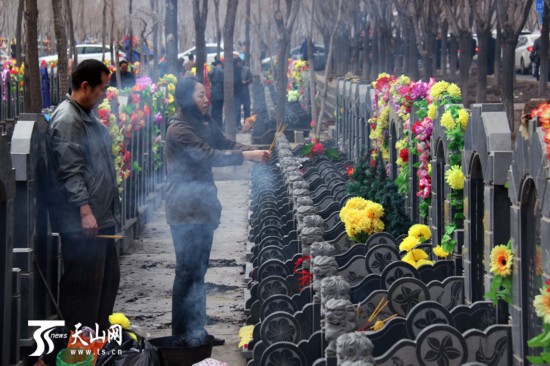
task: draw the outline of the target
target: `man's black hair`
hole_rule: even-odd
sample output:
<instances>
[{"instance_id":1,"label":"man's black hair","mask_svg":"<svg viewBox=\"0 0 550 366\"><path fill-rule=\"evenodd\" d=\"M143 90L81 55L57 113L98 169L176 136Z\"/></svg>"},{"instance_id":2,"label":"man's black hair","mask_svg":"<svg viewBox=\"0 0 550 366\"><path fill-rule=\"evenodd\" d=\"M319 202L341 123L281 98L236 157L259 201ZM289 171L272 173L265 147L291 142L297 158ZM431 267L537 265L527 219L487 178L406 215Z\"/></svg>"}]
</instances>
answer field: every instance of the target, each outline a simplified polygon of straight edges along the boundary
<instances>
[{"instance_id":1,"label":"man's black hair","mask_svg":"<svg viewBox=\"0 0 550 366\"><path fill-rule=\"evenodd\" d=\"M73 90L80 90L82 83L86 80L91 87L95 87L102 84L102 73L109 75L110 71L106 65L100 61L94 59L90 59L80 62L74 71L71 76L72 80L72 86Z\"/></svg>"},{"instance_id":2,"label":"man's black hair","mask_svg":"<svg viewBox=\"0 0 550 366\"><path fill-rule=\"evenodd\" d=\"M123 66L121 65L123 64L127 64L128 66L128 62L126 60L123 60L119 61L119 67Z\"/></svg>"}]
</instances>

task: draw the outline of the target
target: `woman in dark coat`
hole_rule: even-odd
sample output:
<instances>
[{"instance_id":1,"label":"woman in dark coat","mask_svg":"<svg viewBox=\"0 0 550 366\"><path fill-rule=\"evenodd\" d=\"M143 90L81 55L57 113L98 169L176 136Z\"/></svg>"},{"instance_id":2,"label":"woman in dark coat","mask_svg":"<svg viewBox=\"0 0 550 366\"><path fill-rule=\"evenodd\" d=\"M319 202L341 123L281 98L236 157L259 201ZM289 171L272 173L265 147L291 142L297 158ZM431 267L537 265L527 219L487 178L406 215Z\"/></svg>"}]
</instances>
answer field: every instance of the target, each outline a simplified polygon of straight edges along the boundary
<instances>
[{"instance_id":1,"label":"woman in dark coat","mask_svg":"<svg viewBox=\"0 0 550 366\"><path fill-rule=\"evenodd\" d=\"M207 113L209 102L205 94L205 87L194 78L185 78L177 83L175 97L178 110L167 131L165 152L167 169L166 213L167 221L170 226L176 254L176 272L173 287L172 316L172 334L179 336L182 344L193 347L207 343L208 335L204 328L206 323L206 294L204 280L208 264L214 231L220 223L221 209L211 167L220 166L241 165L243 161L266 162L270 157L270 152L239 144L226 138L217 123L211 120ZM223 340L215 338L214 343L223 344Z\"/></svg>"}]
</instances>

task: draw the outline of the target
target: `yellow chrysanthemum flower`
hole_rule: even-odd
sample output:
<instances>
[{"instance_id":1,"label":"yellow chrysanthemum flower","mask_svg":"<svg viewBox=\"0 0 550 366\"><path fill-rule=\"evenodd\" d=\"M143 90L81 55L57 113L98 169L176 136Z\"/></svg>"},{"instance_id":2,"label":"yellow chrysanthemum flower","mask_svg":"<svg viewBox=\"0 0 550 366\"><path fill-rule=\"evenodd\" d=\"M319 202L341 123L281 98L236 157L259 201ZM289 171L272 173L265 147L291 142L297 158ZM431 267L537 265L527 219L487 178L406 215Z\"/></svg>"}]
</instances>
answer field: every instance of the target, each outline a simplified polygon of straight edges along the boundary
<instances>
[{"instance_id":1,"label":"yellow chrysanthemum flower","mask_svg":"<svg viewBox=\"0 0 550 366\"><path fill-rule=\"evenodd\" d=\"M497 245L492 249L490 257L491 261L491 266L490 271L497 275L504 276L509 276L512 272L513 252L504 245Z\"/></svg>"},{"instance_id":2,"label":"yellow chrysanthemum flower","mask_svg":"<svg viewBox=\"0 0 550 366\"><path fill-rule=\"evenodd\" d=\"M416 247L419 243L418 237L408 236L400 243L399 248L400 251L409 251Z\"/></svg>"},{"instance_id":3,"label":"yellow chrysanthemum flower","mask_svg":"<svg viewBox=\"0 0 550 366\"><path fill-rule=\"evenodd\" d=\"M430 104L428 110L428 117L433 120L435 120L437 116L437 108L435 104Z\"/></svg>"},{"instance_id":4,"label":"yellow chrysanthemum flower","mask_svg":"<svg viewBox=\"0 0 550 366\"><path fill-rule=\"evenodd\" d=\"M451 113L452 112L448 110L442 115L440 123L442 127L443 127L447 130L451 130L455 128L456 128L456 123Z\"/></svg>"},{"instance_id":5,"label":"yellow chrysanthemum flower","mask_svg":"<svg viewBox=\"0 0 550 366\"><path fill-rule=\"evenodd\" d=\"M374 331L378 331L384 328L384 322L379 320L377 320L373 326L372 328Z\"/></svg>"},{"instance_id":6,"label":"yellow chrysanthemum flower","mask_svg":"<svg viewBox=\"0 0 550 366\"><path fill-rule=\"evenodd\" d=\"M456 84L452 83L448 86L447 91L447 93L453 98L460 99L461 97L461 89Z\"/></svg>"},{"instance_id":7,"label":"yellow chrysanthemum flower","mask_svg":"<svg viewBox=\"0 0 550 366\"><path fill-rule=\"evenodd\" d=\"M423 241L429 240L431 237L431 232L430 228L426 225L422 224L415 224L410 227L410 228L408 232L408 235L417 239L421 239Z\"/></svg>"},{"instance_id":8,"label":"yellow chrysanthemum flower","mask_svg":"<svg viewBox=\"0 0 550 366\"><path fill-rule=\"evenodd\" d=\"M378 120L378 124L384 126L382 127L387 127L387 126L389 122L389 107L386 106L384 109L382 109L380 116ZM379 127L378 125L377 128Z\"/></svg>"},{"instance_id":9,"label":"yellow chrysanthemum flower","mask_svg":"<svg viewBox=\"0 0 550 366\"><path fill-rule=\"evenodd\" d=\"M120 325L123 329L127 330L130 329L131 324L130 323L129 319L122 313L114 313L109 316L109 321L112 325L116 325L116 324Z\"/></svg>"},{"instance_id":10,"label":"yellow chrysanthemum flower","mask_svg":"<svg viewBox=\"0 0 550 366\"><path fill-rule=\"evenodd\" d=\"M437 246L433 248L433 252L437 257L444 258L448 256L449 256L450 253L446 251L439 245L437 245Z\"/></svg>"},{"instance_id":11,"label":"yellow chrysanthemum flower","mask_svg":"<svg viewBox=\"0 0 550 366\"><path fill-rule=\"evenodd\" d=\"M462 171L461 166L457 165L454 165L445 173L445 177L446 181L453 190L459 190L464 188L464 183L465 177Z\"/></svg>"},{"instance_id":12,"label":"yellow chrysanthemum flower","mask_svg":"<svg viewBox=\"0 0 550 366\"><path fill-rule=\"evenodd\" d=\"M542 288L539 295L535 296L534 303L535 310L537 315L542 318L545 324L550 324L550 292Z\"/></svg>"},{"instance_id":13,"label":"yellow chrysanthemum flower","mask_svg":"<svg viewBox=\"0 0 550 366\"><path fill-rule=\"evenodd\" d=\"M468 124L469 118L469 113L464 109L460 109L459 111L458 122L461 126L463 130L466 130Z\"/></svg>"},{"instance_id":14,"label":"yellow chrysanthemum flower","mask_svg":"<svg viewBox=\"0 0 550 366\"><path fill-rule=\"evenodd\" d=\"M171 83L169 83L167 87L168 92L173 93L175 92L175 84Z\"/></svg>"},{"instance_id":15,"label":"yellow chrysanthemum flower","mask_svg":"<svg viewBox=\"0 0 550 366\"><path fill-rule=\"evenodd\" d=\"M422 266L427 265L432 265L434 264L433 261L431 261L426 259L422 259L418 261L417 261L415 266L417 269Z\"/></svg>"},{"instance_id":16,"label":"yellow chrysanthemum flower","mask_svg":"<svg viewBox=\"0 0 550 366\"><path fill-rule=\"evenodd\" d=\"M447 89L449 85L449 83L445 81L439 81L433 85L430 91L430 96L434 99L438 99L443 93L447 92Z\"/></svg>"},{"instance_id":17,"label":"yellow chrysanthemum flower","mask_svg":"<svg viewBox=\"0 0 550 366\"><path fill-rule=\"evenodd\" d=\"M382 155L382 159L387 162L388 160L389 162L390 155L389 150L381 146L380 148Z\"/></svg>"},{"instance_id":18,"label":"yellow chrysanthemum flower","mask_svg":"<svg viewBox=\"0 0 550 366\"><path fill-rule=\"evenodd\" d=\"M401 150L406 147L408 147L408 140L406 137L402 139L397 141L395 144L395 146L396 150Z\"/></svg>"},{"instance_id":19,"label":"yellow chrysanthemum flower","mask_svg":"<svg viewBox=\"0 0 550 366\"><path fill-rule=\"evenodd\" d=\"M410 84L411 80L408 76L404 75L401 75L398 79L398 81L402 84L406 84L404 85Z\"/></svg>"}]
</instances>

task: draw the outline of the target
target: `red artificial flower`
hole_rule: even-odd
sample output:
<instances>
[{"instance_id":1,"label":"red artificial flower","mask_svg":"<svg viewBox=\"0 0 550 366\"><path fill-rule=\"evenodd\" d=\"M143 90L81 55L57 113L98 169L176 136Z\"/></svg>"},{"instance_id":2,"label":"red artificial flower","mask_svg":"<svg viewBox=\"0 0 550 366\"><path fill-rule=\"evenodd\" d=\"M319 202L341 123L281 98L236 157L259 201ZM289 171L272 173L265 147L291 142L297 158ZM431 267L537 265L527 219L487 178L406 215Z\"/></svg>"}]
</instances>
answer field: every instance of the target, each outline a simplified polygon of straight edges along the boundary
<instances>
[{"instance_id":1,"label":"red artificial flower","mask_svg":"<svg viewBox=\"0 0 550 366\"><path fill-rule=\"evenodd\" d=\"M130 94L132 103L137 104L139 104L140 100L140 98L139 94L133 93Z\"/></svg>"},{"instance_id":2,"label":"red artificial flower","mask_svg":"<svg viewBox=\"0 0 550 366\"><path fill-rule=\"evenodd\" d=\"M151 110L149 106L147 105L145 105L144 108L144 112L145 116L149 116L151 112Z\"/></svg>"},{"instance_id":3,"label":"red artificial flower","mask_svg":"<svg viewBox=\"0 0 550 366\"><path fill-rule=\"evenodd\" d=\"M370 164L370 166L374 168L376 165L376 161L373 159L371 159Z\"/></svg>"},{"instance_id":4,"label":"red artificial flower","mask_svg":"<svg viewBox=\"0 0 550 366\"><path fill-rule=\"evenodd\" d=\"M399 155L403 162L408 162L409 160L409 156L408 149L406 148L404 148L400 150Z\"/></svg>"},{"instance_id":5,"label":"red artificial flower","mask_svg":"<svg viewBox=\"0 0 550 366\"><path fill-rule=\"evenodd\" d=\"M312 154L322 154L324 151L324 146L319 142L318 142L314 144L311 151Z\"/></svg>"},{"instance_id":6,"label":"red artificial flower","mask_svg":"<svg viewBox=\"0 0 550 366\"><path fill-rule=\"evenodd\" d=\"M348 177L351 177L353 175L354 171L354 166L350 165L346 165L346 170Z\"/></svg>"},{"instance_id":7,"label":"red artificial flower","mask_svg":"<svg viewBox=\"0 0 550 366\"><path fill-rule=\"evenodd\" d=\"M126 151L124 154L123 160L125 163L129 163L131 159L131 153L130 151Z\"/></svg>"}]
</instances>

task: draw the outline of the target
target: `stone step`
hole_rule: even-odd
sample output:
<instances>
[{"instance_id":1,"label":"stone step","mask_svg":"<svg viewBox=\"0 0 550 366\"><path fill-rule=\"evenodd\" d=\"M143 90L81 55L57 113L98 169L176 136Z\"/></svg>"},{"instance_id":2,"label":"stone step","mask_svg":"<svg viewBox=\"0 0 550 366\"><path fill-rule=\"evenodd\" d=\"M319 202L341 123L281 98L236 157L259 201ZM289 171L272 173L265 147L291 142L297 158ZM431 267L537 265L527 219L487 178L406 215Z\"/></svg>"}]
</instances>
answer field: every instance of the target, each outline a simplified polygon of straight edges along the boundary
<instances>
[{"instance_id":1,"label":"stone step","mask_svg":"<svg viewBox=\"0 0 550 366\"><path fill-rule=\"evenodd\" d=\"M246 283L250 282L252 280L251 277L251 273L254 268L252 263L251 262L247 262L245 266L245 279Z\"/></svg>"},{"instance_id":2,"label":"stone step","mask_svg":"<svg viewBox=\"0 0 550 366\"><path fill-rule=\"evenodd\" d=\"M250 241L247 241L246 257L246 261L248 262L252 261L252 255L253 257L252 249L255 245L255 243Z\"/></svg>"},{"instance_id":3,"label":"stone step","mask_svg":"<svg viewBox=\"0 0 550 366\"><path fill-rule=\"evenodd\" d=\"M246 288L244 290L244 312L247 317L250 315L251 311L251 309L247 309L246 306L246 304L251 297L250 290Z\"/></svg>"}]
</instances>

